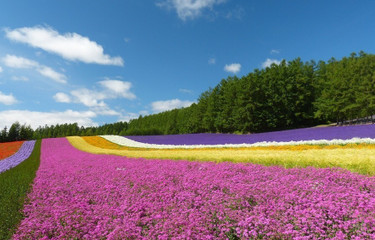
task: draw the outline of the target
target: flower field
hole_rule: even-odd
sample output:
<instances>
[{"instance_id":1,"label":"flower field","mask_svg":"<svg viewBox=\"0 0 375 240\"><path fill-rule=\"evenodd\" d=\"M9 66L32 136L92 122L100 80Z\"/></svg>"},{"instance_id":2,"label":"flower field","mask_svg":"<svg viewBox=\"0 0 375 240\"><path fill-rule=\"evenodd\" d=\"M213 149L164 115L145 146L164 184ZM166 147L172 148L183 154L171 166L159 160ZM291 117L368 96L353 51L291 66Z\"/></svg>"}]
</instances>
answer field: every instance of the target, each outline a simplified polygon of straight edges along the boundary
<instances>
[{"instance_id":1,"label":"flower field","mask_svg":"<svg viewBox=\"0 0 375 240\"><path fill-rule=\"evenodd\" d=\"M0 143L0 162L3 159L8 157L16 153L23 143L23 141L18 141L14 142Z\"/></svg>"},{"instance_id":2,"label":"flower field","mask_svg":"<svg viewBox=\"0 0 375 240\"><path fill-rule=\"evenodd\" d=\"M16 225L12 239L375 239L375 125L360 126L325 128L312 128L251 135L208 134L160 136L134 136L130 137L112 136L71 137L41 140L40 165L23 209L23 219ZM30 158L23 163L1 174L0 178L30 162ZM21 153L26 146L35 143L30 141L24 143L14 157ZM35 156L37 148L33 145L30 149ZM313 129L319 132L314 138ZM38 159L33 159L34 167Z\"/></svg>"},{"instance_id":3,"label":"flower field","mask_svg":"<svg viewBox=\"0 0 375 240\"><path fill-rule=\"evenodd\" d=\"M0 160L0 173L1 173L10 169L16 166L28 158L33 150L35 142L36 141L24 141L22 145L17 152L7 158Z\"/></svg>"},{"instance_id":4,"label":"flower field","mask_svg":"<svg viewBox=\"0 0 375 240\"><path fill-rule=\"evenodd\" d=\"M39 165L40 147L40 140L35 142L33 150L28 158L23 161L16 166L0 174L0 239L9 239L14 232L17 225L23 217L22 210L27 194L30 190L32 182Z\"/></svg>"},{"instance_id":5,"label":"flower field","mask_svg":"<svg viewBox=\"0 0 375 240\"><path fill-rule=\"evenodd\" d=\"M202 148L194 149L162 149L132 148L125 146L121 146L100 137L67 137L71 144L82 151L98 154L111 154L130 157L154 159L178 159L221 162L227 161L234 162L243 162L260 164L268 166L278 165L288 168L313 166L321 168L332 167L339 167L363 174L371 175L375 175L375 145L371 144L324 145L306 145L284 146L257 147L245 148L210 148L206 149Z\"/></svg>"},{"instance_id":6,"label":"flower field","mask_svg":"<svg viewBox=\"0 0 375 240\"><path fill-rule=\"evenodd\" d=\"M129 139L139 142L153 144L158 144L189 145L195 145L200 144L204 145L231 144L251 144L263 142L283 142L298 141L321 140L335 140L333 139L348 140L354 138L366 138L375 139L375 125L358 125L356 126L328 127L296 129L246 135L222 134L196 134L174 135L139 136L128 136Z\"/></svg>"},{"instance_id":7,"label":"flower field","mask_svg":"<svg viewBox=\"0 0 375 240\"><path fill-rule=\"evenodd\" d=\"M344 239L355 236L359 239L373 239L375 235L375 179L335 168L331 169L302 168L290 169L275 166L266 168L262 165L184 161L135 159L111 155L101 155L86 153L76 149L65 139L44 139L42 143L41 164L34 183L33 190L29 196L30 200L24 209L26 217L21 223L13 239L20 239L213 239L324 239L329 238Z\"/></svg>"}]
</instances>

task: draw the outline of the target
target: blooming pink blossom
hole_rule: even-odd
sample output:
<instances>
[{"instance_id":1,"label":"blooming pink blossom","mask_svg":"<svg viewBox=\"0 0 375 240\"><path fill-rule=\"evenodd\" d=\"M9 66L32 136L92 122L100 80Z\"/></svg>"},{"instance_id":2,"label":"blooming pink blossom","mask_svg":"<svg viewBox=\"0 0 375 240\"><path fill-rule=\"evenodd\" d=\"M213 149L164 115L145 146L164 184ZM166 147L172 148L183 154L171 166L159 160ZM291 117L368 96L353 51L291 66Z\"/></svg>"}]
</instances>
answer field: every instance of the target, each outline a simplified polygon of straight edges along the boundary
<instances>
[{"instance_id":1,"label":"blooming pink blossom","mask_svg":"<svg viewBox=\"0 0 375 240\"><path fill-rule=\"evenodd\" d=\"M65 138L59 139L44 139L42 143L41 164L24 211L26 217L21 223L13 239L205 239L261 239L357 239L375 239L375 179L339 169L325 169L307 168L285 169L281 167L268 167L251 164L224 163L137 159L108 155L96 155L83 152L73 148Z\"/></svg>"}]
</instances>

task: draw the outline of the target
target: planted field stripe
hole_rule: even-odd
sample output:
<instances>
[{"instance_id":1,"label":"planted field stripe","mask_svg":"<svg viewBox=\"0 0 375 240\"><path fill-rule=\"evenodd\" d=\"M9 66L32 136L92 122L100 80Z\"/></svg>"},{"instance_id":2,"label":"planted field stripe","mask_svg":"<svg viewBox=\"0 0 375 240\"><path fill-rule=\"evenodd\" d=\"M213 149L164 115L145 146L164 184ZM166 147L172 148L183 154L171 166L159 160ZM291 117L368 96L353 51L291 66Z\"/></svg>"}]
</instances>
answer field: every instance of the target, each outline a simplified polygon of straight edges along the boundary
<instances>
[{"instance_id":1,"label":"planted field stripe","mask_svg":"<svg viewBox=\"0 0 375 240\"><path fill-rule=\"evenodd\" d=\"M260 164L268 166L275 165L279 165L287 168L302 167L306 167L311 166L320 168L333 167L339 167L363 174L375 175L375 150L372 146L354 147L345 147L313 149L296 150L282 149L275 149L271 151L267 148L240 148L236 149L232 148L212 149L182 149L166 150L144 149L140 150L134 149L107 149L95 146L90 144L80 137L68 137L69 142L78 149L88 152L98 154L111 154L130 157L154 159L165 159L207 161L222 162L226 161L237 162L246 162Z\"/></svg>"},{"instance_id":2,"label":"planted field stripe","mask_svg":"<svg viewBox=\"0 0 375 240\"><path fill-rule=\"evenodd\" d=\"M28 158L32 152L35 144L35 140L31 140L33 141L25 141L17 152L9 157L0 161L0 174L16 166Z\"/></svg>"},{"instance_id":3,"label":"planted field stripe","mask_svg":"<svg viewBox=\"0 0 375 240\"><path fill-rule=\"evenodd\" d=\"M310 145L286 145L264 146L254 146L250 148L248 147L237 147L235 148L225 147L225 149L242 150L287 150L296 151L316 149L338 149L336 148L343 149L353 148L360 149L375 149L375 144L359 143L350 143L343 145L326 144L316 145L318 144ZM155 150L162 151L195 150L195 148L190 148L182 149L184 148L166 149L151 148L131 147L125 146L108 140L105 138L97 136L90 136L88 137L82 137L85 141L92 145L100 148L109 149L125 150L134 151L144 151ZM216 147L219 150L224 148ZM200 148L201 150L205 150L205 148ZM207 148L207 150L212 149L212 148Z\"/></svg>"},{"instance_id":4,"label":"planted field stripe","mask_svg":"<svg viewBox=\"0 0 375 240\"><path fill-rule=\"evenodd\" d=\"M125 137L114 135L104 135L100 136L107 140L119 145L129 147L141 148L162 149L195 149L200 148L204 149L209 148L241 148L262 147L285 146L311 145L345 145L360 144L375 145L375 139L365 138L340 139L324 140L326 139L314 140L302 140L294 141L278 142L274 141L264 142L259 142L248 144L249 143L231 144L221 144L207 145L203 144L193 145L181 145L177 144L175 145L167 144L169 145L159 144L151 144L139 142L129 139Z\"/></svg>"},{"instance_id":5,"label":"planted field stripe","mask_svg":"<svg viewBox=\"0 0 375 240\"><path fill-rule=\"evenodd\" d=\"M17 142L12 142L0 143L0 161L12 155L17 152L22 145L24 141L15 141Z\"/></svg>"},{"instance_id":6,"label":"planted field stripe","mask_svg":"<svg viewBox=\"0 0 375 240\"><path fill-rule=\"evenodd\" d=\"M281 167L267 167L251 164L243 164L162 160L131 159L118 156L89 154L73 148L66 139L43 139L40 169L34 182L33 189L29 195L30 199L24 210L27 217L23 220L12 239L20 239L308 239L375 239L375 179L340 169L285 169Z\"/></svg>"},{"instance_id":7,"label":"planted field stripe","mask_svg":"<svg viewBox=\"0 0 375 240\"><path fill-rule=\"evenodd\" d=\"M167 135L135 136L125 136L128 138L138 142L154 144L161 144L166 145L170 144L177 145L197 145L236 144L248 143L249 144L263 142L282 142L314 140L318 140L322 139L327 140L339 139L346 140L354 138L370 138L375 139L375 124L371 124L369 125L365 125L324 127L304 128L271 132L247 134L227 134L207 133L189 134Z\"/></svg>"},{"instance_id":8,"label":"planted field stripe","mask_svg":"<svg viewBox=\"0 0 375 240\"><path fill-rule=\"evenodd\" d=\"M35 146L30 156L24 161L15 167L7 171L0 174L0 240L10 239L17 225L23 217L21 210L25 202L25 198L31 187L32 182L36 174L36 172L39 166L41 141L39 139L35 144Z\"/></svg>"}]
</instances>

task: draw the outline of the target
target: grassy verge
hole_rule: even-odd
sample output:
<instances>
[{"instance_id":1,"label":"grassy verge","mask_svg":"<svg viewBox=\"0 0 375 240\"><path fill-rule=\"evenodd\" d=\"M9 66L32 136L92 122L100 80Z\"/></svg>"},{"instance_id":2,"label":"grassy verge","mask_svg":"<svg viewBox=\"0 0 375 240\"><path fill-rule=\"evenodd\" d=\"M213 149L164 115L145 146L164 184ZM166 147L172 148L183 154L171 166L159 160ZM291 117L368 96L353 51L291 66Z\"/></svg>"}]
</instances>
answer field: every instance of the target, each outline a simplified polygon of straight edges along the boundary
<instances>
[{"instance_id":1,"label":"grassy verge","mask_svg":"<svg viewBox=\"0 0 375 240\"><path fill-rule=\"evenodd\" d=\"M30 157L14 168L0 174L0 240L6 239L10 239L17 225L23 217L22 210L25 199L30 189L40 163L40 156L41 140L38 140L35 144L34 149Z\"/></svg>"}]
</instances>

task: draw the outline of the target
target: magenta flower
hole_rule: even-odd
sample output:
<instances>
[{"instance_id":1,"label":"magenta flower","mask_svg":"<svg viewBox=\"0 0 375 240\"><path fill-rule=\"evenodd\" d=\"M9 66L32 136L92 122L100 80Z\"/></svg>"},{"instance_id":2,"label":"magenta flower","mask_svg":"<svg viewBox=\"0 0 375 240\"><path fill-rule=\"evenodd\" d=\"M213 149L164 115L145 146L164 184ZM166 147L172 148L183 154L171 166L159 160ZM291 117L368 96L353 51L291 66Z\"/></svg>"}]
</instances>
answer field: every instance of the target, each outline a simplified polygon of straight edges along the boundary
<instances>
[{"instance_id":1,"label":"magenta flower","mask_svg":"<svg viewBox=\"0 0 375 240\"><path fill-rule=\"evenodd\" d=\"M89 154L73 148L66 139L44 139L42 143L41 162L34 184L24 211L26 217L21 223L13 239L205 239L357 239L375 239L375 179L339 169L319 169L311 168L285 169L281 167L268 167L250 164L244 164L158 160L134 159L118 156Z\"/></svg>"}]
</instances>

